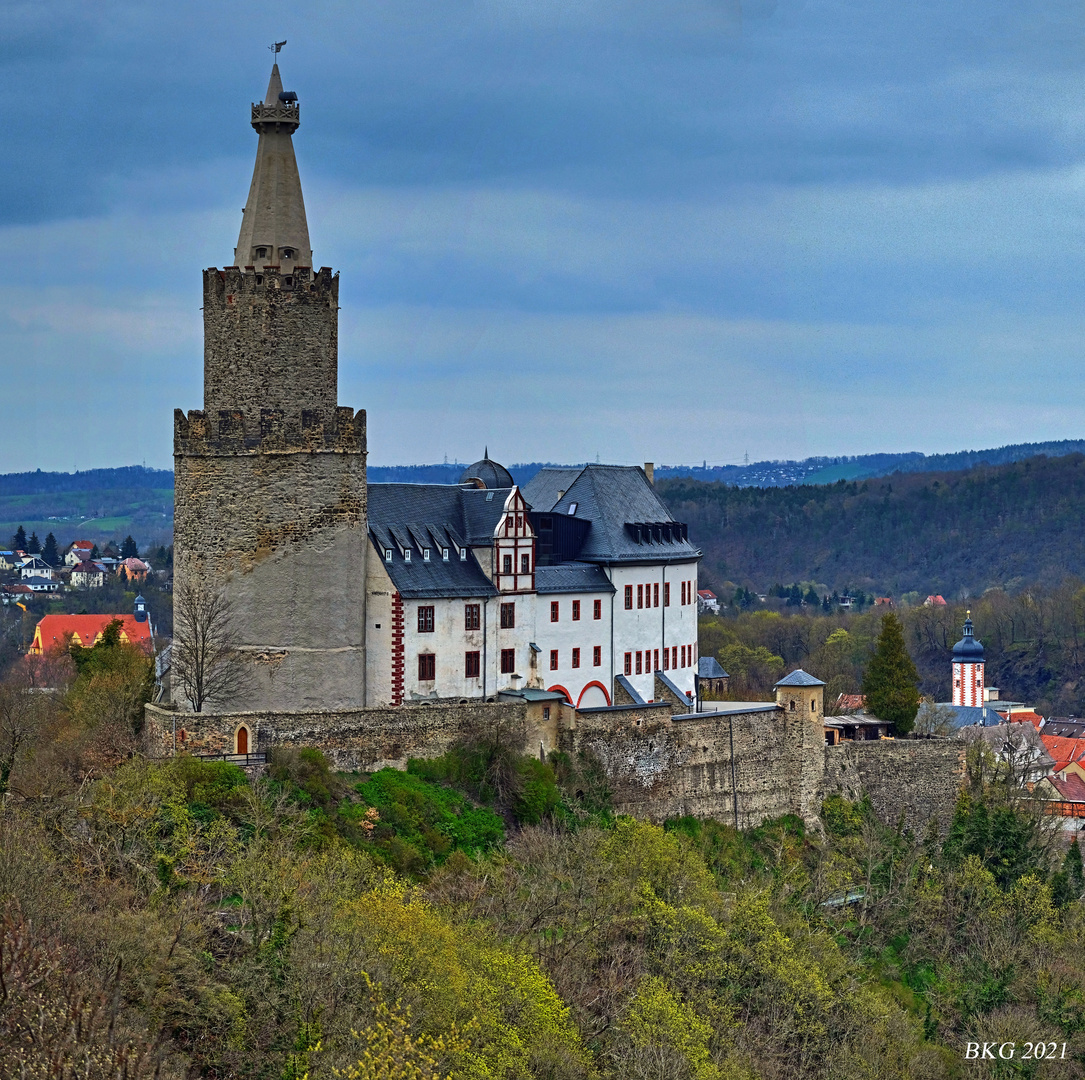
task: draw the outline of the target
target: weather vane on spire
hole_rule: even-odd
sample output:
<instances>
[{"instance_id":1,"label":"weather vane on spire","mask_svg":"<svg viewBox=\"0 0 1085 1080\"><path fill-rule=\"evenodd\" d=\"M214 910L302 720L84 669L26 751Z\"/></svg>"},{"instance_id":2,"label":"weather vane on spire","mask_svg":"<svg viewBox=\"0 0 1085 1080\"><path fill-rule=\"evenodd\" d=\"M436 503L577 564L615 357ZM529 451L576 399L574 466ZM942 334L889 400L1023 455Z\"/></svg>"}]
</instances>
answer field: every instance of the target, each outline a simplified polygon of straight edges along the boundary
<instances>
[{"instance_id":1,"label":"weather vane on spire","mask_svg":"<svg viewBox=\"0 0 1085 1080\"><path fill-rule=\"evenodd\" d=\"M284 39L283 41L275 42L268 46L269 50L273 51L273 56L277 63L277 55L281 50L283 46L288 42Z\"/></svg>"}]
</instances>

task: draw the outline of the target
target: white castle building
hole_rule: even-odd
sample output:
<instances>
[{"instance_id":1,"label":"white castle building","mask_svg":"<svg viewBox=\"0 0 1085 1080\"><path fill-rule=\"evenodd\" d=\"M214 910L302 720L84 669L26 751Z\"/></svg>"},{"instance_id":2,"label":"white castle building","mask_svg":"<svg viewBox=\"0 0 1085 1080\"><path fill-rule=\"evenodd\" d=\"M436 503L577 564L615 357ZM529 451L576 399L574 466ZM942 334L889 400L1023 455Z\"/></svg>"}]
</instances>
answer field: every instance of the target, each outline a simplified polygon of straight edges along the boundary
<instances>
[{"instance_id":1,"label":"white castle building","mask_svg":"<svg viewBox=\"0 0 1085 1080\"><path fill-rule=\"evenodd\" d=\"M693 701L697 666L697 568L701 553L689 543L686 526L673 519L642 468L603 465L541 470L521 491L505 468L486 457L466 469L459 485L371 484L368 488L370 551L366 587L367 625L367 705L381 705L428 699L486 698L507 690L554 694L581 708L609 706L616 699L655 700L657 673L674 696Z\"/></svg>"}]
</instances>

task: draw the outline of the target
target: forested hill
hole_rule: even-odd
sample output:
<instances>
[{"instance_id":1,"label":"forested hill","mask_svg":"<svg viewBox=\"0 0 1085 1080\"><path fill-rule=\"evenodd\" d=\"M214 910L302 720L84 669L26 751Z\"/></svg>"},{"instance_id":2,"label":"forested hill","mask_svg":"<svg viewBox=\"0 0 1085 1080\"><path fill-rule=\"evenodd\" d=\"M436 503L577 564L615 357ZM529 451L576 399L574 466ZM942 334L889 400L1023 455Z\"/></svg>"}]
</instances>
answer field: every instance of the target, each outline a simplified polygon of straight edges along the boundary
<instances>
[{"instance_id":1,"label":"forested hill","mask_svg":"<svg viewBox=\"0 0 1085 1080\"><path fill-rule=\"evenodd\" d=\"M895 597L910 591L956 596L963 589L974 595L995 584L1011 588L1028 582L1055 584L1069 575L1085 575L1085 456L1077 453L1058 458L1038 457L1005 465L945 473L896 474L885 479L780 488L744 488L687 480L662 480L656 486L676 517L689 523L691 536L706 554L701 573L708 584L737 583L763 592L775 582L815 581L840 590L851 587Z\"/></svg>"}]
</instances>

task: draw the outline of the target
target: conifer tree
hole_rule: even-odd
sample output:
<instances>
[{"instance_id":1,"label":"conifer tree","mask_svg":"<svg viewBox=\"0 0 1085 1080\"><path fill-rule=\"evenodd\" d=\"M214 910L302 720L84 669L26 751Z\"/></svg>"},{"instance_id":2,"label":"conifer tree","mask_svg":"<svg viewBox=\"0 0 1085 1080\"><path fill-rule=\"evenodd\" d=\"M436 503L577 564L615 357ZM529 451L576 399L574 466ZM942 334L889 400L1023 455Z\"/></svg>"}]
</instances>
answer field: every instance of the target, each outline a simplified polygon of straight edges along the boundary
<instances>
[{"instance_id":1,"label":"conifer tree","mask_svg":"<svg viewBox=\"0 0 1085 1080\"><path fill-rule=\"evenodd\" d=\"M30 554L35 555L39 554L41 550L41 544L35 532L32 532L28 541L27 542L25 550Z\"/></svg>"},{"instance_id":2,"label":"conifer tree","mask_svg":"<svg viewBox=\"0 0 1085 1080\"><path fill-rule=\"evenodd\" d=\"M60 562L56 539L53 533L50 532L47 536L43 546L41 555L43 560L50 566L56 566Z\"/></svg>"},{"instance_id":3,"label":"conifer tree","mask_svg":"<svg viewBox=\"0 0 1085 1080\"><path fill-rule=\"evenodd\" d=\"M27 539L24 527L20 525L11 540L13 550L26 550L27 543Z\"/></svg>"},{"instance_id":4,"label":"conifer tree","mask_svg":"<svg viewBox=\"0 0 1085 1080\"><path fill-rule=\"evenodd\" d=\"M137 545L132 536L128 535L124 540L122 544L121 553L121 558L138 558L139 556Z\"/></svg>"},{"instance_id":5,"label":"conifer tree","mask_svg":"<svg viewBox=\"0 0 1085 1080\"><path fill-rule=\"evenodd\" d=\"M893 723L897 734L905 734L912 730L920 703L918 673L905 645L902 624L894 613L883 616L881 630L875 650L863 678L862 688L868 711L878 718Z\"/></svg>"}]
</instances>

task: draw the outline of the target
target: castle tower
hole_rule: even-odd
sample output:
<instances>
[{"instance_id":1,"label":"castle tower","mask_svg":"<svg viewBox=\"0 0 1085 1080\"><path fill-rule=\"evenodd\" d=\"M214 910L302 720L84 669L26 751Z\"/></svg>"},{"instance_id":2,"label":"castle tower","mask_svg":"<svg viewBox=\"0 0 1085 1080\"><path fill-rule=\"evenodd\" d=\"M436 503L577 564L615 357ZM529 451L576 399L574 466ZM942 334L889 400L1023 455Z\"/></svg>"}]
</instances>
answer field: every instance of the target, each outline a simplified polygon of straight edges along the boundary
<instances>
[{"instance_id":1,"label":"castle tower","mask_svg":"<svg viewBox=\"0 0 1085 1080\"><path fill-rule=\"evenodd\" d=\"M296 95L284 92L276 63L264 101L251 106L251 124L259 135L254 173L235 254L236 265L204 270L204 410L175 413L175 592L198 585L223 592L245 662L239 684L203 706L205 710L346 708L364 705L366 454L365 414L337 404L338 277L326 266L314 272L302 191L291 137L301 121ZM179 687L173 698L184 705Z\"/></svg>"},{"instance_id":2,"label":"castle tower","mask_svg":"<svg viewBox=\"0 0 1085 1080\"><path fill-rule=\"evenodd\" d=\"M984 702L984 650L982 644L973 637L973 622L968 611L964 625L964 637L954 646L952 656L952 704L956 706L982 706Z\"/></svg>"}]
</instances>

